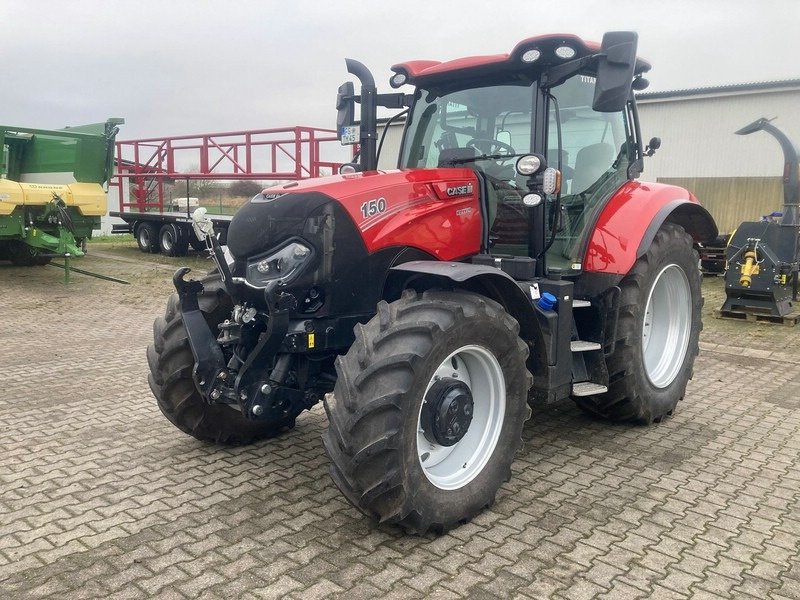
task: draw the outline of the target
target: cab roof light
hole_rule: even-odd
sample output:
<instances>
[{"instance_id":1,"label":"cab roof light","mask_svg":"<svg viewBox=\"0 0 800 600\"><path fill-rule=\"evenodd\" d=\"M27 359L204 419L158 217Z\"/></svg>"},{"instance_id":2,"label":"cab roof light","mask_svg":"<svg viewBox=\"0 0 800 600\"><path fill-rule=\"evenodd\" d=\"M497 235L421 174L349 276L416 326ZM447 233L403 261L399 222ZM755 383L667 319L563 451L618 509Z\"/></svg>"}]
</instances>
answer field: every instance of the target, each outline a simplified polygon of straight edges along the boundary
<instances>
[{"instance_id":1,"label":"cab roof light","mask_svg":"<svg viewBox=\"0 0 800 600\"><path fill-rule=\"evenodd\" d=\"M521 56L522 62L530 64L536 62L541 56L541 51L535 48L533 48L524 52Z\"/></svg>"}]
</instances>

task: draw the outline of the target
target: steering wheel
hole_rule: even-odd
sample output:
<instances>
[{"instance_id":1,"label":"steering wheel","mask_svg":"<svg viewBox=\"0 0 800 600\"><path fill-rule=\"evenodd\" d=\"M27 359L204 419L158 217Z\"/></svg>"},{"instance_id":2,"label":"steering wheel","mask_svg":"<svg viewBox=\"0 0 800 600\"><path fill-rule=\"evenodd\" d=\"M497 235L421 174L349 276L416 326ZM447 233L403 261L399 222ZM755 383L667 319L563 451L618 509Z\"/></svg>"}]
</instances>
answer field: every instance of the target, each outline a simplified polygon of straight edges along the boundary
<instances>
[{"instance_id":1,"label":"steering wheel","mask_svg":"<svg viewBox=\"0 0 800 600\"><path fill-rule=\"evenodd\" d=\"M494 139L482 138L473 138L466 143L466 146L472 148L476 149L479 153L488 155L493 154L498 154L500 150L504 150L506 154L512 155L516 154L514 148L508 144Z\"/></svg>"}]
</instances>

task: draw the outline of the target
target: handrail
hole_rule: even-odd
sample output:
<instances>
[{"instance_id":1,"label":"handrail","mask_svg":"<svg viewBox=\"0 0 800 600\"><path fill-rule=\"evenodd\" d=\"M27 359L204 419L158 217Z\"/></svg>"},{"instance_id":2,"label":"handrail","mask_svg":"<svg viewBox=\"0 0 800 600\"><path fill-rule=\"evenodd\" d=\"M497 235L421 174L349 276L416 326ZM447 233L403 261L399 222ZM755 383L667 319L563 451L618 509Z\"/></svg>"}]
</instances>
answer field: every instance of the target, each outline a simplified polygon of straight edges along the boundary
<instances>
[{"instance_id":1,"label":"handrail","mask_svg":"<svg viewBox=\"0 0 800 600\"><path fill-rule=\"evenodd\" d=\"M269 180L297 180L322 176L328 168L332 173L343 160L334 160L334 141L341 155L342 151L334 130L305 126L223 132L128 140L117 140L116 145L117 167L112 185L118 186L120 208L135 207L141 211L153 208L163 210L165 179L204 179L231 180L246 179ZM130 201L125 201L125 179L131 182ZM330 160L321 159L323 148L333 155ZM147 200L153 190L158 192L158 202Z\"/></svg>"}]
</instances>

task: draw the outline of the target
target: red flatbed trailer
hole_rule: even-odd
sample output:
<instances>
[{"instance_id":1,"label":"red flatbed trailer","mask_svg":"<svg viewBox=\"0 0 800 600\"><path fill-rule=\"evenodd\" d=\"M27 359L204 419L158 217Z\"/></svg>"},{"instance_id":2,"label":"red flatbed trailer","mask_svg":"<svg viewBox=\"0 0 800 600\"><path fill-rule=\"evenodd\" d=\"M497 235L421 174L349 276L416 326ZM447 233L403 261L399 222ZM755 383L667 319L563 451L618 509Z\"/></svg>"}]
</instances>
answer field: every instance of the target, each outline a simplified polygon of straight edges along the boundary
<instances>
[{"instance_id":1,"label":"red flatbed trailer","mask_svg":"<svg viewBox=\"0 0 800 600\"><path fill-rule=\"evenodd\" d=\"M314 178L333 173L348 157L339 143L334 130L303 126L239 131L116 141L116 172L110 185L117 188L120 210L109 212L110 216L120 218L124 223L112 225L112 233L133 233L142 252L160 252L173 256L185 254L190 245L198 249L204 247L191 231L191 205L186 201L187 210L171 210L172 203L167 194L166 185L177 180L248 180L284 182ZM231 215L210 215L219 239L224 243ZM322 151L333 160L322 160Z\"/></svg>"}]
</instances>

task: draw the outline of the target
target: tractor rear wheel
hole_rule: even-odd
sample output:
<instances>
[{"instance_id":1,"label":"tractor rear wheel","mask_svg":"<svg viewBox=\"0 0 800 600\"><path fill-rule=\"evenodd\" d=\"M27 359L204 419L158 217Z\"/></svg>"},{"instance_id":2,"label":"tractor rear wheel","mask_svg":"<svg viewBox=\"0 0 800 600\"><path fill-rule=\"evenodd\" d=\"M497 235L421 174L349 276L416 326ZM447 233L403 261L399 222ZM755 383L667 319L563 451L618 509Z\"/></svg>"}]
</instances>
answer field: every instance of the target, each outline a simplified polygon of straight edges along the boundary
<instances>
[{"instance_id":1,"label":"tractor rear wheel","mask_svg":"<svg viewBox=\"0 0 800 600\"><path fill-rule=\"evenodd\" d=\"M147 357L150 370L148 381L160 409L169 421L182 431L202 441L233 445L247 444L257 440L276 436L283 431L294 426L295 414L280 423L266 423L246 419L238 408L224 404L207 404L197 389L192 376L194 360L179 307L178 294L172 294L168 301L165 317L158 317L154 323L154 341L147 349ZM225 291L219 275L210 275L202 279L204 291L198 298L199 305L209 325L216 331L217 325L231 316L232 301Z\"/></svg>"},{"instance_id":2,"label":"tractor rear wheel","mask_svg":"<svg viewBox=\"0 0 800 600\"><path fill-rule=\"evenodd\" d=\"M607 360L609 375L609 391L601 395L574 398L578 405L588 413L620 421L635 421L647 424L660 421L664 416L670 415L684 395L686 387L692 376L694 361L698 353L698 341L701 328L701 277L698 267L698 253L694 250L692 238L678 225L666 222L657 233L648 251L636 261L633 268L620 284L621 291L615 351Z\"/></svg>"},{"instance_id":3,"label":"tractor rear wheel","mask_svg":"<svg viewBox=\"0 0 800 600\"><path fill-rule=\"evenodd\" d=\"M356 326L356 341L346 355L336 359L338 377L334 393L324 399L329 425L323 444L332 462L331 474L337 486L356 507L368 515L418 533L441 532L467 521L493 502L498 488L511 476L511 464L521 444L522 427L531 414L526 399L532 379L525 366L529 350L518 336L519 324L496 303L473 293L432 291L419 295L409 289L395 303L380 302L377 314L368 324Z\"/></svg>"}]
</instances>

